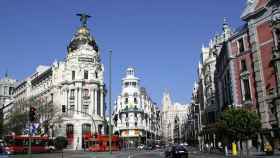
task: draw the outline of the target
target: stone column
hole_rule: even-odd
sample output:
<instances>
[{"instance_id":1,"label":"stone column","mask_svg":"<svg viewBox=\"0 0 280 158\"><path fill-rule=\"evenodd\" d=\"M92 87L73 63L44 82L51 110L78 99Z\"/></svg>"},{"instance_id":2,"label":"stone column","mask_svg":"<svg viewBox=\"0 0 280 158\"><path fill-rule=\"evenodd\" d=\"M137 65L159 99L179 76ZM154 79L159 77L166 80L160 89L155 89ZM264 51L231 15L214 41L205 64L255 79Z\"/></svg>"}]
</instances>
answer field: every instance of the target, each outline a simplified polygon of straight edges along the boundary
<instances>
[{"instance_id":1,"label":"stone column","mask_svg":"<svg viewBox=\"0 0 280 158\"><path fill-rule=\"evenodd\" d=\"M79 110L79 98L78 100L79 96L79 89L77 88L76 87L75 92L76 93L75 98L76 103L75 110L78 111ZM77 112L75 112L75 114L79 115L79 113Z\"/></svg>"},{"instance_id":2,"label":"stone column","mask_svg":"<svg viewBox=\"0 0 280 158\"><path fill-rule=\"evenodd\" d=\"M91 87L90 92L91 101L90 104L91 102L89 109L90 110L89 112L92 116L94 114L95 110L94 97L94 89L92 88Z\"/></svg>"},{"instance_id":3,"label":"stone column","mask_svg":"<svg viewBox=\"0 0 280 158\"><path fill-rule=\"evenodd\" d=\"M97 105L98 107L97 102L97 89L94 89L94 103L95 115L97 115Z\"/></svg>"},{"instance_id":4,"label":"stone column","mask_svg":"<svg viewBox=\"0 0 280 158\"><path fill-rule=\"evenodd\" d=\"M102 86L100 89L100 116L103 117L104 115L104 91Z\"/></svg>"}]
</instances>

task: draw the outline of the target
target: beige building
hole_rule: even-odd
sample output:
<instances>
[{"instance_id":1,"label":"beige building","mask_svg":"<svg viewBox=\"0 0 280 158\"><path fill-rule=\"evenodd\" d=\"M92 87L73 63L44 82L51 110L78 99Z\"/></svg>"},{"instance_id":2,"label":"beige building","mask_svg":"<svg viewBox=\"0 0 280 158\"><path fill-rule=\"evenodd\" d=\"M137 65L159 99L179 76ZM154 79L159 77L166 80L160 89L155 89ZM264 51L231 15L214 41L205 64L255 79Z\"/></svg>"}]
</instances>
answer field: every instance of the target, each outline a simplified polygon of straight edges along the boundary
<instances>
[{"instance_id":1,"label":"beige building","mask_svg":"<svg viewBox=\"0 0 280 158\"><path fill-rule=\"evenodd\" d=\"M164 92L162 103L163 110L162 111L162 125L163 139L165 143L166 144L171 143L180 142L180 141L182 137L181 132L182 134L182 126L184 122L184 121L189 113L189 106L188 104L172 103L171 98L169 92Z\"/></svg>"}]
</instances>

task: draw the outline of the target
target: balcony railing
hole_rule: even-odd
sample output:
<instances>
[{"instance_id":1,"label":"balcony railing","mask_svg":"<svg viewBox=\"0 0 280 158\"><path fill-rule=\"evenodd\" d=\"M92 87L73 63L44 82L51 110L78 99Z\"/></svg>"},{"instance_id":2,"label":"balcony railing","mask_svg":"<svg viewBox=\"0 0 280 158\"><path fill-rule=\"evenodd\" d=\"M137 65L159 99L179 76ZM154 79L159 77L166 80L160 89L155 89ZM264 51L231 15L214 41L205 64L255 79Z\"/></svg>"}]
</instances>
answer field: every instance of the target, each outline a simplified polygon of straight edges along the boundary
<instances>
[{"instance_id":1,"label":"balcony railing","mask_svg":"<svg viewBox=\"0 0 280 158\"><path fill-rule=\"evenodd\" d=\"M88 100L90 99L90 96L83 96L83 99Z\"/></svg>"},{"instance_id":2,"label":"balcony railing","mask_svg":"<svg viewBox=\"0 0 280 158\"><path fill-rule=\"evenodd\" d=\"M121 110L120 113L134 112L142 112L140 113L145 112L143 110L136 107L130 108L126 107L126 108Z\"/></svg>"}]
</instances>

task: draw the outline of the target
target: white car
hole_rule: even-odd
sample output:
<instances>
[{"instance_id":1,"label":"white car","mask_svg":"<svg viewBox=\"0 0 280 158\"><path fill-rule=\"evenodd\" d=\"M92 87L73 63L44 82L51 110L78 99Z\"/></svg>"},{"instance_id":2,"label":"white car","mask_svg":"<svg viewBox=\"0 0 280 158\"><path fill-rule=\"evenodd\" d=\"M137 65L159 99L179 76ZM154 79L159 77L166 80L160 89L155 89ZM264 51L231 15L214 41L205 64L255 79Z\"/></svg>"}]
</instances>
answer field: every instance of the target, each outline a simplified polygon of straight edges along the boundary
<instances>
[{"instance_id":1,"label":"white car","mask_svg":"<svg viewBox=\"0 0 280 158\"><path fill-rule=\"evenodd\" d=\"M144 149L145 145L140 145L136 148L140 149Z\"/></svg>"}]
</instances>

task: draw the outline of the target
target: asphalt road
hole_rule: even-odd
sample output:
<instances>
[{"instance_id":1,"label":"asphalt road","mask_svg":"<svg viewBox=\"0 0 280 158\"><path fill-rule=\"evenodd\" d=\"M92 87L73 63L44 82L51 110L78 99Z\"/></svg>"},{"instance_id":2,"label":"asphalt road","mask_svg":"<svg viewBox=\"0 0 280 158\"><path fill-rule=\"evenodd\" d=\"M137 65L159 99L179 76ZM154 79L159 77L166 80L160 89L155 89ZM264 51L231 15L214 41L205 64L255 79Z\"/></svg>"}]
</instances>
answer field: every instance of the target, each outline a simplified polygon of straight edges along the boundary
<instances>
[{"instance_id":1,"label":"asphalt road","mask_svg":"<svg viewBox=\"0 0 280 158\"><path fill-rule=\"evenodd\" d=\"M108 153L97 153L78 151L65 151L63 155L63 158L164 158L164 153L161 151L142 151L134 152L136 151L130 152L126 152L128 151L122 152L115 152L111 155ZM225 156L216 154L202 153L195 151L190 151L189 158L225 158ZM60 153L43 153L41 154L34 154L33 153L32 158L62 158L62 154ZM0 155L0 158L30 158L29 155L24 154L20 155L14 155L8 156L4 155ZM279 158L279 155L275 155L273 156L256 156L256 158ZM226 157L229 158L231 157ZM249 157L252 158L254 157Z\"/></svg>"}]
</instances>

